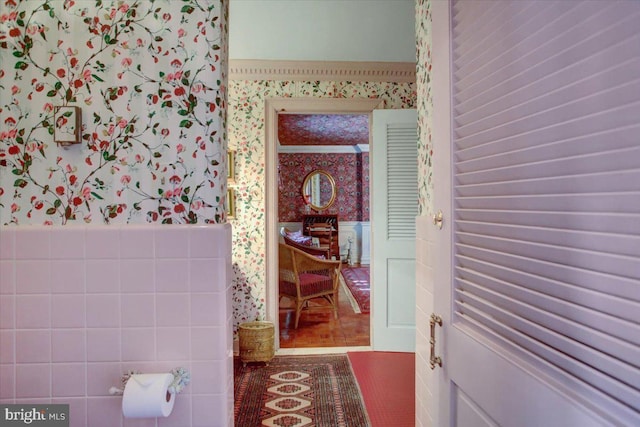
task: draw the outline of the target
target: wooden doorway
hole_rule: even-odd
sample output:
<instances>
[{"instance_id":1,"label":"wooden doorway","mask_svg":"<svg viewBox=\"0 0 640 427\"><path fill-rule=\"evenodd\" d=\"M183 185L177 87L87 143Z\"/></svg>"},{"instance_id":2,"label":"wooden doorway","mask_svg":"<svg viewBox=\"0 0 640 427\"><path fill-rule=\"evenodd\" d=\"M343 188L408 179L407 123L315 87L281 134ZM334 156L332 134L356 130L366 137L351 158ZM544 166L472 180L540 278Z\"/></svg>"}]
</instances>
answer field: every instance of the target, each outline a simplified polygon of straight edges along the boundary
<instances>
[{"instance_id":1,"label":"wooden doorway","mask_svg":"<svg viewBox=\"0 0 640 427\"><path fill-rule=\"evenodd\" d=\"M273 98L266 100L265 111L265 142L266 210L265 214L266 222L266 253L265 257L267 281L266 285L267 291L267 318L276 325L276 349L280 348L279 328L278 279L278 260L277 255L279 238L278 221L278 202L277 137L278 113L282 112L306 114L353 114L357 113L370 115L370 123L372 113L374 109L383 107L383 101L375 99L362 99L358 98L346 99L322 98Z\"/></svg>"}]
</instances>

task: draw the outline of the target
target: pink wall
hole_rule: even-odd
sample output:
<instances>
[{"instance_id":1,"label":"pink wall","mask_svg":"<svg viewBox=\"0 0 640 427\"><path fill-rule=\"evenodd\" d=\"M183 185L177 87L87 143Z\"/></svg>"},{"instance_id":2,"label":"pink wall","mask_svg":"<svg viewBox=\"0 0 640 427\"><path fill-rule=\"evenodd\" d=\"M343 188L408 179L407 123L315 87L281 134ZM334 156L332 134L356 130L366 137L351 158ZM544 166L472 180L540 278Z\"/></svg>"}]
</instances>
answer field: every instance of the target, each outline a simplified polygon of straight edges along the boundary
<instances>
[{"instance_id":1,"label":"pink wall","mask_svg":"<svg viewBox=\"0 0 640 427\"><path fill-rule=\"evenodd\" d=\"M231 227L227 225L192 226L95 226L31 227L0 228L0 403L69 403L71 410L71 427L172 426L179 427L233 425L232 319L230 279L231 269ZM124 371L165 372L180 366L191 371L192 381L177 398L173 413L166 419L124 420L121 414L121 396L109 396L108 389L119 384Z\"/></svg>"},{"instance_id":2,"label":"pink wall","mask_svg":"<svg viewBox=\"0 0 640 427\"><path fill-rule=\"evenodd\" d=\"M369 153L278 153L279 165L279 195L278 206L280 222L300 222L305 212L305 206L301 194L302 183L307 174L316 169L322 169L331 174L336 182L337 192L336 200L333 206L322 212L328 214L338 214L340 221L369 221Z\"/></svg>"}]
</instances>

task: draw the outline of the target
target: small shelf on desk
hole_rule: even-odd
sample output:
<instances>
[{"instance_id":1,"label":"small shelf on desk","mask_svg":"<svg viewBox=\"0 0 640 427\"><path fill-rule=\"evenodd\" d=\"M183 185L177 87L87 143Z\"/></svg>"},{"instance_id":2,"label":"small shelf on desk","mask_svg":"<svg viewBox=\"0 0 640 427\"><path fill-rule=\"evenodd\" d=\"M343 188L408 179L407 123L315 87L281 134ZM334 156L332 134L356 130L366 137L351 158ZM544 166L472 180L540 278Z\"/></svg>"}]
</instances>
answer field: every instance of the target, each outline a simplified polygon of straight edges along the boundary
<instances>
[{"instance_id":1,"label":"small shelf on desk","mask_svg":"<svg viewBox=\"0 0 640 427\"><path fill-rule=\"evenodd\" d=\"M305 215L303 218L303 234L317 238L321 248L324 247L329 248L331 257L339 260L340 258L338 235L338 219L337 215Z\"/></svg>"}]
</instances>

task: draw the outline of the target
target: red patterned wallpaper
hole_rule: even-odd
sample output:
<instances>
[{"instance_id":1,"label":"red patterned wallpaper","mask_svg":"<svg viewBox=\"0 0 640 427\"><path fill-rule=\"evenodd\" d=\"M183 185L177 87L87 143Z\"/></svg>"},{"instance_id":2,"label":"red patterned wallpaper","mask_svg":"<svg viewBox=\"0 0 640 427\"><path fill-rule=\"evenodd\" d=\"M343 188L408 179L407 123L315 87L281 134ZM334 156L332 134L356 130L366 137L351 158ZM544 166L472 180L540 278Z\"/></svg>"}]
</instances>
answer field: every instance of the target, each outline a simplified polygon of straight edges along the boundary
<instances>
[{"instance_id":1,"label":"red patterned wallpaper","mask_svg":"<svg viewBox=\"0 0 640 427\"><path fill-rule=\"evenodd\" d=\"M364 114L278 114L278 138L281 145L353 145L369 143L369 116Z\"/></svg>"},{"instance_id":2,"label":"red patterned wallpaper","mask_svg":"<svg viewBox=\"0 0 640 427\"><path fill-rule=\"evenodd\" d=\"M336 200L333 206L322 212L329 214L337 214L340 221L369 221L369 153L279 153L279 193L278 206L280 222L300 222L305 213L305 206L301 193L302 184L307 174L316 169L322 169L331 174L336 182L337 192Z\"/></svg>"}]
</instances>

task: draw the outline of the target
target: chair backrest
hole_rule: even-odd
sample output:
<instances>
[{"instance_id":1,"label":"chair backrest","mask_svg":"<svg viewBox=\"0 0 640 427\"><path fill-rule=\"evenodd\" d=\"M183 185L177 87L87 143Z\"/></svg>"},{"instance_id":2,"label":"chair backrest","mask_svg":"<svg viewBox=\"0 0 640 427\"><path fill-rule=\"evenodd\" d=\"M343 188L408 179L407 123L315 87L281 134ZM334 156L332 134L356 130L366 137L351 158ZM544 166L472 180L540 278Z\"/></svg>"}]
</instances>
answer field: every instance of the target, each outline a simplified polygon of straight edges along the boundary
<instances>
[{"instance_id":1,"label":"chair backrest","mask_svg":"<svg viewBox=\"0 0 640 427\"><path fill-rule=\"evenodd\" d=\"M280 280L284 280L290 282L299 284L301 274L312 272L325 275L331 278L334 283L334 288L338 283L338 275L340 274L341 262L337 261L321 259L289 245L280 243L279 246L279 268Z\"/></svg>"}]
</instances>

